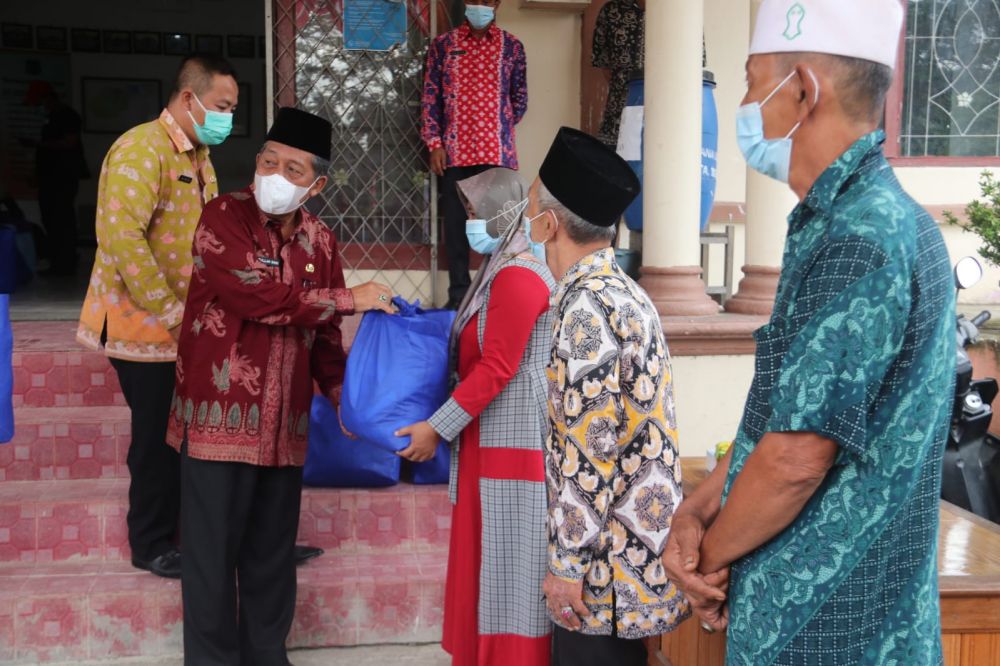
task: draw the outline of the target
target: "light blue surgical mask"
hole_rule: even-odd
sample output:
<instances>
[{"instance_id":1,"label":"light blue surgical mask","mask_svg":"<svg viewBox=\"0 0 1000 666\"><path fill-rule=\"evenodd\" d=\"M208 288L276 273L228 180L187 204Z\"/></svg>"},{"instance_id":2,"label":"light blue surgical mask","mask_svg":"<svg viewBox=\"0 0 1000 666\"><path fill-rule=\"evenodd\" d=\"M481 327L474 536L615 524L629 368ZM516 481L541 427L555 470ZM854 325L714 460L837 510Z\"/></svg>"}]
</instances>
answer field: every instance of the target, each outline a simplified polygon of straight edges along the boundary
<instances>
[{"instance_id":1,"label":"light blue surgical mask","mask_svg":"<svg viewBox=\"0 0 1000 666\"><path fill-rule=\"evenodd\" d=\"M471 26L477 30L482 30L491 24L495 18L495 11L493 7L478 5L466 5L465 15Z\"/></svg>"},{"instance_id":2,"label":"light blue surgical mask","mask_svg":"<svg viewBox=\"0 0 1000 666\"><path fill-rule=\"evenodd\" d=\"M487 221L482 219L468 220L466 224L466 234L471 248L476 252L484 255L493 254L499 245L501 239L492 237L487 231Z\"/></svg>"},{"instance_id":3,"label":"light blue surgical mask","mask_svg":"<svg viewBox=\"0 0 1000 666\"><path fill-rule=\"evenodd\" d=\"M205 113L205 124L198 124L190 112L188 114L192 121L195 133L199 141L204 145L212 146L221 144L229 137L233 126L233 112L220 112L206 109L196 94L194 98Z\"/></svg>"},{"instance_id":4,"label":"light blue surgical mask","mask_svg":"<svg viewBox=\"0 0 1000 666\"><path fill-rule=\"evenodd\" d=\"M551 211L544 211L544 212L532 218L525 217L524 221L525 227L525 232L530 250L535 257L547 265L547 254L545 246L548 241L538 242L533 241L531 234L531 222L540 218ZM558 225L558 218L556 222Z\"/></svg>"},{"instance_id":5,"label":"light blue surgical mask","mask_svg":"<svg viewBox=\"0 0 1000 666\"><path fill-rule=\"evenodd\" d=\"M506 204L499 214L488 220L480 219L469 219L466 224L466 235L472 249L481 254L493 254L499 246L506 232L501 232L499 237L494 237L487 231L489 223L500 218L517 219L527 206L528 201L526 198L516 203Z\"/></svg>"},{"instance_id":6,"label":"light blue surgical mask","mask_svg":"<svg viewBox=\"0 0 1000 666\"><path fill-rule=\"evenodd\" d=\"M780 139L765 139L762 109L787 82L796 74L793 70L761 103L753 102L742 106L738 109L736 117L737 127L737 141L748 165L756 171L788 184L793 144L792 137L799 128L802 122L796 123L786 136ZM819 99L819 86L814 75L808 71L816 86L816 98L814 104Z\"/></svg>"}]
</instances>

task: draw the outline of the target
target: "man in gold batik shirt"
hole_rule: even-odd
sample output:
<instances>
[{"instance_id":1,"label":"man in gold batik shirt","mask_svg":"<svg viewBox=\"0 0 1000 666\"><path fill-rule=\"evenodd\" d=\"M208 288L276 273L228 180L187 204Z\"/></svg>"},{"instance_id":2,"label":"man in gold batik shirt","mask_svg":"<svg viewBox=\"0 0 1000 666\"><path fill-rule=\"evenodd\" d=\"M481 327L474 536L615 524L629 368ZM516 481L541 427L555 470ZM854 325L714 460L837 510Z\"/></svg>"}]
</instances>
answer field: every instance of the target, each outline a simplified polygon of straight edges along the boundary
<instances>
[{"instance_id":1,"label":"man in gold batik shirt","mask_svg":"<svg viewBox=\"0 0 1000 666\"><path fill-rule=\"evenodd\" d=\"M207 146L221 143L229 134L239 94L234 70L226 60L211 56L191 56L182 63L170 101L158 119L129 130L112 145L102 166L98 191L96 229L98 249L77 335L79 341L90 349L104 349L115 369L132 414L132 439L127 459L131 478L127 523L133 565L165 577L180 578L180 554L173 544L178 521L180 488L179 455L164 442L174 387L176 344L192 272L191 244L204 205L218 195L218 184Z\"/></svg>"}]
</instances>

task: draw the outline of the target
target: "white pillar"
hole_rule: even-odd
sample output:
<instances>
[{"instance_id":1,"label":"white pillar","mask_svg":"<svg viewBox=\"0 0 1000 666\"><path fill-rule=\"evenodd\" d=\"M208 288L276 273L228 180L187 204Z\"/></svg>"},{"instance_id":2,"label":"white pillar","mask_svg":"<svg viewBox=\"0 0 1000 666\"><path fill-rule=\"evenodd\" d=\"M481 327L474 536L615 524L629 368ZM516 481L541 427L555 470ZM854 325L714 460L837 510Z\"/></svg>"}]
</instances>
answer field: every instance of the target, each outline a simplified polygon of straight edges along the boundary
<instances>
[{"instance_id":1,"label":"white pillar","mask_svg":"<svg viewBox=\"0 0 1000 666\"><path fill-rule=\"evenodd\" d=\"M702 38L704 22L704 0L656 0L646 4L645 102L642 283L662 315L715 315L719 308L706 294L700 266L700 221L702 110Z\"/></svg>"},{"instance_id":2,"label":"white pillar","mask_svg":"<svg viewBox=\"0 0 1000 666\"><path fill-rule=\"evenodd\" d=\"M738 293L726 303L726 310L735 314L769 315L772 310L779 277L787 228L787 217L798 202L797 198L788 185L760 174L748 168L746 191L746 255L743 269L744 277L740 283ZM751 0L751 33L762 0Z\"/></svg>"}]
</instances>

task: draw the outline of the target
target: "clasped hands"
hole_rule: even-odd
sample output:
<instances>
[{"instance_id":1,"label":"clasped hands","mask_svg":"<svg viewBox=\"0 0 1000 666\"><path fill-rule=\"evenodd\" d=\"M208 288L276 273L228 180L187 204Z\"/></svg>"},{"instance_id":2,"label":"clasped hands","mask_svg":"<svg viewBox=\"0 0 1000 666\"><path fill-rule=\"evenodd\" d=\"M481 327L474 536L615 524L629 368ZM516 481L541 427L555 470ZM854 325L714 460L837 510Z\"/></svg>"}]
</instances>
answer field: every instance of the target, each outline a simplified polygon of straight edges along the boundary
<instances>
[{"instance_id":1,"label":"clasped hands","mask_svg":"<svg viewBox=\"0 0 1000 666\"><path fill-rule=\"evenodd\" d=\"M700 573L701 554L700 550L707 528L703 521L692 512L684 510L683 503L673 518L670 535L662 557L668 578L682 591L706 630L715 631L724 631L728 624L728 607L727 603L730 571L728 565L717 572L706 574Z\"/></svg>"}]
</instances>

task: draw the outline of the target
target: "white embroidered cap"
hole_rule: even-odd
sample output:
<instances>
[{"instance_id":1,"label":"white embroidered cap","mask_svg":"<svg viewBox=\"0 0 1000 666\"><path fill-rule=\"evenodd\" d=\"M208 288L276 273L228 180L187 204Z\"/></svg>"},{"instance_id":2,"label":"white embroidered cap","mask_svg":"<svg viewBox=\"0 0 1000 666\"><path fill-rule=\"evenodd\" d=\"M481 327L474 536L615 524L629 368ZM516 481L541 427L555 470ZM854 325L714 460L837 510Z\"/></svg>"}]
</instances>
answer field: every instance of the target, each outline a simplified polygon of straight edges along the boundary
<instances>
[{"instance_id":1,"label":"white embroidered cap","mask_svg":"<svg viewBox=\"0 0 1000 666\"><path fill-rule=\"evenodd\" d=\"M814 52L857 58L880 63L895 69L904 14L900 0L763 0L759 10L750 49L750 55L791 52Z\"/></svg>"}]
</instances>

